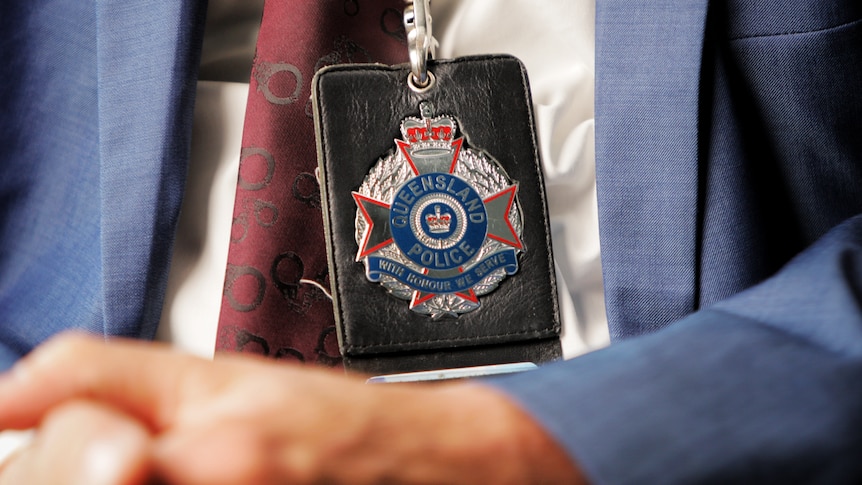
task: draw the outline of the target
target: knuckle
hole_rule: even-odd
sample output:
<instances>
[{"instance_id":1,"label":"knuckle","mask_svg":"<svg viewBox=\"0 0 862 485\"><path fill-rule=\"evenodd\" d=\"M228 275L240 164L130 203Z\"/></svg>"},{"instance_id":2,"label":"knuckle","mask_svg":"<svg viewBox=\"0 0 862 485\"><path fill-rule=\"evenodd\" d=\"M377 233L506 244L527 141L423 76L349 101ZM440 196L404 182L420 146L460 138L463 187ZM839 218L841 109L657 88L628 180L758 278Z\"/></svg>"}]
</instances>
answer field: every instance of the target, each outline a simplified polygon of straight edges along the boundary
<instances>
[{"instance_id":1,"label":"knuckle","mask_svg":"<svg viewBox=\"0 0 862 485\"><path fill-rule=\"evenodd\" d=\"M87 357L94 354L95 338L79 332L67 332L53 337L34 351L19 363L17 371L31 377L40 377L46 374L53 374L57 372L68 372L73 370L82 363L86 361Z\"/></svg>"}]
</instances>

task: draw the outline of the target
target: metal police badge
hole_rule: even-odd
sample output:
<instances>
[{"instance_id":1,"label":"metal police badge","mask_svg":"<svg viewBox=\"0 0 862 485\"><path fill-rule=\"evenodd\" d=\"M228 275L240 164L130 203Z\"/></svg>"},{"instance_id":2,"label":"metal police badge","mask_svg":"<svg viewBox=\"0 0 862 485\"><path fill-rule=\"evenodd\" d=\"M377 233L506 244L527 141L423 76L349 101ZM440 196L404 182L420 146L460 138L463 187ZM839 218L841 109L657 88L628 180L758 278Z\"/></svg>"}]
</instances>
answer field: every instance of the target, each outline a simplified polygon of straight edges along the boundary
<instances>
[{"instance_id":1,"label":"metal police badge","mask_svg":"<svg viewBox=\"0 0 862 485\"><path fill-rule=\"evenodd\" d=\"M395 141L397 147L377 162L353 196L357 206L355 238L359 248L356 259L365 265L367 279L382 284L393 296L410 301L410 310L437 318L469 312L480 307L479 297L493 291L507 275L514 275L518 269L518 254L526 249L521 239L523 220L517 196L518 184L510 179L496 160L483 151L469 148L462 137L456 138L457 128L455 120L447 115L434 116L432 104L424 102L419 106L422 118L410 117L401 122L402 139Z\"/></svg>"}]
</instances>

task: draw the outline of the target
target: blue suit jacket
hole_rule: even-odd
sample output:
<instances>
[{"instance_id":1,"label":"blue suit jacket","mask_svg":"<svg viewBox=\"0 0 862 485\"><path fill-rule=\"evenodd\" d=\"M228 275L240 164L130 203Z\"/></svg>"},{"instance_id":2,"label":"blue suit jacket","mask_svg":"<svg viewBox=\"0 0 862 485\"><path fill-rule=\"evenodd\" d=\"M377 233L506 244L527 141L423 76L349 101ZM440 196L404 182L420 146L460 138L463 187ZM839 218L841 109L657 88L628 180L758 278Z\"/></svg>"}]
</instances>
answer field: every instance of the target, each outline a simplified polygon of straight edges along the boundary
<instances>
[{"instance_id":1,"label":"blue suit jacket","mask_svg":"<svg viewBox=\"0 0 862 485\"><path fill-rule=\"evenodd\" d=\"M598 0L596 134L600 226L608 315L616 343L608 349L522 377L499 382L559 439L596 483L862 483L862 217L862 173L862 5L855 1L749 0L707 1Z\"/></svg>"},{"instance_id":2,"label":"blue suit jacket","mask_svg":"<svg viewBox=\"0 0 862 485\"><path fill-rule=\"evenodd\" d=\"M204 7L193 1L111 2L84 0L53 0L29 2L4 2L0 8L0 57L4 74L0 89L0 281L0 367L5 368L43 339L65 328L81 328L108 335L153 337L158 324L189 153L190 128Z\"/></svg>"},{"instance_id":3,"label":"blue suit jacket","mask_svg":"<svg viewBox=\"0 0 862 485\"><path fill-rule=\"evenodd\" d=\"M598 0L596 139L601 236L609 321L618 342L604 350L527 375L495 381L553 433L596 483L856 482L862 475L862 220L852 218L862 211L862 95L862 8L856 0L726 0L707 7L707 0ZM0 230L0 361L5 366L49 335L63 328L82 327L112 335L152 336L157 323L188 154L189 126L203 11L193 0L109 3L80 0L53 0L0 6L0 28L5 76L0 88L0 208L3 212Z\"/></svg>"}]
</instances>

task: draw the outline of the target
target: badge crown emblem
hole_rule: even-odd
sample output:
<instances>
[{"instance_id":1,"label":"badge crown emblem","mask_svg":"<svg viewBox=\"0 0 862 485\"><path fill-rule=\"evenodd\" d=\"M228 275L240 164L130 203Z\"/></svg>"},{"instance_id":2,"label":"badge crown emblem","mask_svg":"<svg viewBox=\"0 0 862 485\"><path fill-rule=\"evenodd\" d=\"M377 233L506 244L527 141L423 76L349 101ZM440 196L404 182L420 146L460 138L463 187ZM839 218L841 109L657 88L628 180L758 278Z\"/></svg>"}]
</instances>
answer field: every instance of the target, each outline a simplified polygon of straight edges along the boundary
<instances>
[{"instance_id":1,"label":"badge crown emblem","mask_svg":"<svg viewBox=\"0 0 862 485\"><path fill-rule=\"evenodd\" d=\"M451 225L451 214L447 213L441 213L440 206L435 204L434 210L435 210L434 214L428 214L426 217L426 222L429 228L429 232L433 234L441 234L449 232Z\"/></svg>"},{"instance_id":2,"label":"badge crown emblem","mask_svg":"<svg viewBox=\"0 0 862 485\"><path fill-rule=\"evenodd\" d=\"M444 115L432 119L423 112L421 118L411 117L402 121L401 130L403 138L408 144L408 149L412 157L437 157L443 154L453 153L452 143L456 130L455 121L450 117Z\"/></svg>"}]
</instances>

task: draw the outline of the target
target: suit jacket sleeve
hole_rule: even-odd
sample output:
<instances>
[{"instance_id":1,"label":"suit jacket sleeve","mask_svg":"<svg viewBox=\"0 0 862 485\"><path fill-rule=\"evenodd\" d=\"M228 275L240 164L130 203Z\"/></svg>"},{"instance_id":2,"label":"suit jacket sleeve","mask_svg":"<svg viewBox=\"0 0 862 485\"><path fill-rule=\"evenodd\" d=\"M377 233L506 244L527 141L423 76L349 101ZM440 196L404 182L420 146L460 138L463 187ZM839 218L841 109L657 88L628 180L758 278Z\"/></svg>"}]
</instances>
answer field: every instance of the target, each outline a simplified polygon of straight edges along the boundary
<instances>
[{"instance_id":1,"label":"suit jacket sleeve","mask_svg":"<svg viewBox=\"0 0 862 485\"><path fill-rule=\"evenodd\" d=\"M655 334L625 341L575 360L557 364L531 374L495 381L495 385L509 393L557 438L595 483L858 483L862 474L862 325L862 217L857 217L838 227L764 283L692 315Z\"/></svg>"},{"instance_id":2,"label":"suit jacket sleeve","mask_svg":"<svg viewBox=\"0 0 862 485\"><path fill-rule=\"evenodd\" d=\"M862 177L860 36L862 11L858 2L839 1L817 4L784 0L710 2L699 79L699 151L690 137L689 152L671 150L687 131L666 132L685 93L691 102L691 81L669 90L684 57L699 59L701 52L688 50L701 12L693 8L700 2L683 2L670 12L657 9L657 2L598 3L597 96L597 145L600 209L609 315L620 336L670 325L645 336L625 340L587 356L493 383L522 404L560 442L595 483L860 483L862 474L862 217ZM654 54L680 43L664 63ZM669 309L680 315L666 321L653 318ZM652 42L631 40L642 32L650 33ZM646 28L623 30L634 21L647 24ZM672 188L687 190L689 206ZM634 6L650 11L631 19ZM697 182L684 186L680 171ZM698 159L694 172L685 160ZM639 76L625 76L637 66ZM687 16L669 23L668 16Z\"/></svg>"}]
</instances>

